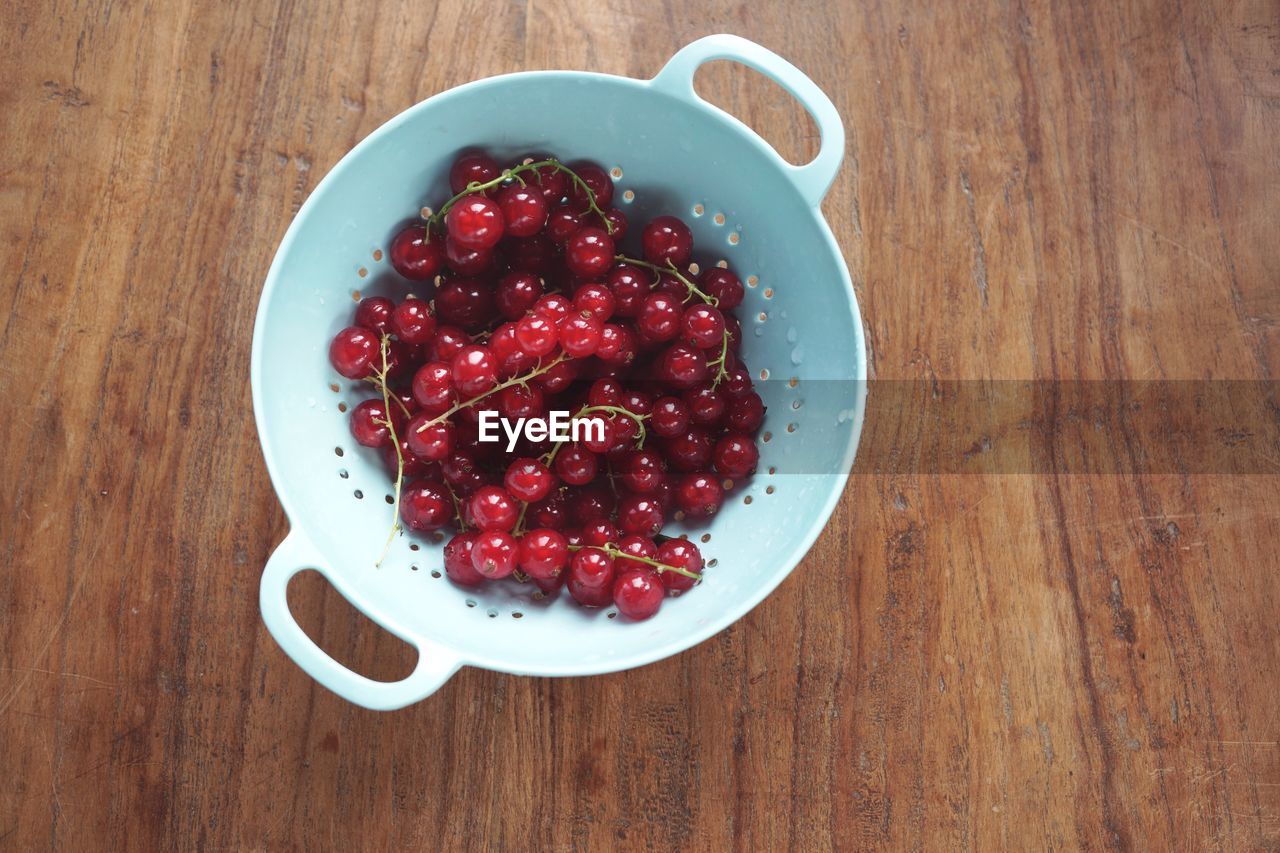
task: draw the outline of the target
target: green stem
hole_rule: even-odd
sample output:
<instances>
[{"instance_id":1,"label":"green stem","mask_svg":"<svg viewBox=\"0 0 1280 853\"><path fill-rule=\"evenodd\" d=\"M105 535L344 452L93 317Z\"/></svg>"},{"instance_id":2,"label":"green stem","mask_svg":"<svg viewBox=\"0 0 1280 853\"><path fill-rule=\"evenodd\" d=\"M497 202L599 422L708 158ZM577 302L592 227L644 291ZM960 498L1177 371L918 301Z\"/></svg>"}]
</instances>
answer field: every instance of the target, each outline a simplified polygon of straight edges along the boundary
<instances>
[{"instance_id":1,"label":"green stem","mask_svg":"<svg viewBox=\"0 0 1280 853\"><path fill-rule=\"evenodd\" d=\"M697 580L701 578L701 574L678 567L665 564L655 560L626 553L622 551L610 542L600 546L568 545L569 550L578 551L584 548L596 548L615 558L624 558L652 566L659 572L669 571Z\"/></svg>"},{"instance_id":2,"label":"green stem","mask_svg":"<svg viewBox=\"0 0 1280 853\"><path fill-rule=\"evenodd\" d=\"M588 202L588 209L599 217L609 234L613 234L614 228L603 209L599 207L594 192L587 183L570 168L554 158L523 164L504 170L495 178L485 182L472 182L463 190L452 197L437 211L427 219L427 229L439 227L448 211L461 199L469 195L497 187L513 179L525 184L521 174L550 166L569 176L575 185L581 189Z\"/></svg>"},{"instance_id":3,"label":"green stem","mask_svg":"<svg viewBox=\"0 0 1280 853\"><path fill-rule=\"evenodd\" d=\"M459 402L443 413L427 421L417 428L416 432L421 433L430 427L443 422L458 412L488 397L509 387L526 384L530 380L547 372L569 357L563 352L545 366L540 366L523 375L517 376L496 385L492 388L467 400Z\"/></svg>"},{"instance_id":4,"label":"green stem","mask_svg":"<svg viewBox=\"0 0 1280 853\"><path fill-rule=\"evenodd\" d=\"M621 406L598 405L600 406L585 406L571 417L570 424L588 414L599 413L622 415L632 419L637 425L639 431L637 437L636 448L642 447L647 436L647 431L643 421L650 416L638 414ZM549 467L564 444L564 440L557 442L549 452L542 457L542 461Z\"/></svg>"},{"instance_id":5,"label":"green stem","mask_svg":"<svg viewBox=\"0 0 1280 853\"><path fill-rule=\"evenodd\" d=\"M404 460L395 426L390 415L390 393L386 380L389 369L388 356L390 337L386 333L381 337L380 346L382 369L377 375L384 402L385 423L390 433L391 442L396 454L397 464L393 506L393 524L381 554L375 564L375 568L379 567L387 555L391 544L401 527L399 510L403 480Z\"/></svg>"},{"instance_id":6,"label":"green stem","mask_svg":"<svg viewBox=\"0 0 1280 853\"><path fill-rule=\"evenodd\" d=\"M677 267L669 261L665 267L643 260L619 254L614 259L619 262L646 268L659 273L669 273L675 276L688 290L689 296L698 296L703 302L714 307L718 305L718 299L702 291L688 278L679 271Z\"/></svg>"}]
</instances>

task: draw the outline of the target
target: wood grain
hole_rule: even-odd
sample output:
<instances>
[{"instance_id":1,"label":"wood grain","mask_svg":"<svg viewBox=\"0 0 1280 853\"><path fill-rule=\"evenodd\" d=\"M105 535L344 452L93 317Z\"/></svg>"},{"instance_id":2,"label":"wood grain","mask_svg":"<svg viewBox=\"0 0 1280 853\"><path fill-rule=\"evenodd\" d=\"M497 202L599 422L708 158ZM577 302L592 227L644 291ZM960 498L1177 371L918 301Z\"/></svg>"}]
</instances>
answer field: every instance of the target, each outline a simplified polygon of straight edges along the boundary
<instances>
[{"instance_id":1,"label":"wood grain","mask_svg":"<svg viewBox=\"0 0 1280 853\"><path fill-rule=\"evenodd\" d=\"M824 208L855 277L880 379L1274 379L1280 344L1280 14L1272 0L1103 3L1022 0L704 3L545 0L487 5L343 1L213 4L51 0L0 9L0 294L8 308L0 339L0 550L0 847L85 849L508 847L575 848L1275 849L1280 843L1280 665L1277 476L1090 473L1064 467L1028 475L857 475L818 546L776 594L730 630L676 658L629 673L560 682L465 670L433 699L395 715L362 712L318 688L275 647L256 614L257 574L286 528L257 449L247 384L250 331L260 285L278 240L310 188L358 140L404 107L452 85L497 72L561 67L650 76L677 47L707 32L735 31L788 56L834 98L849 127L849 159ZM391 677L408 665L404 651L318 587L304 587L295 604L328 648L369 673ZM699 85L799 160L813 150L812 131L785 97L744 72L715 66ZM867 431L892 435L903 413L874 406ZM1118 458L1132 451L1118 434L1106 440Z\"/></svg>"}]
</instances>

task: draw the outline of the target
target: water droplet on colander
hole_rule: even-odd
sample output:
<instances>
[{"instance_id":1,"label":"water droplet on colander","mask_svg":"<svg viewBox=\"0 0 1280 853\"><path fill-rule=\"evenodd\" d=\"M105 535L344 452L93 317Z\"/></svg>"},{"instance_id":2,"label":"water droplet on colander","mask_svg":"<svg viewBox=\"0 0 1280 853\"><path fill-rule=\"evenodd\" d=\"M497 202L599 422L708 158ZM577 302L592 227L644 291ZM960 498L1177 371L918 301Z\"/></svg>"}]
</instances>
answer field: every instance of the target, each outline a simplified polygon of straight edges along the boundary
<instances>
[{"instance_id":1,"label":"water droplet on colander","mask_svg":"<svg viewBox=\"0 0 1280 853\"><path fill-rule=\"evenodd\" d=\"M790 327L786 334L787 343L794 344L798 341L798 333L795 327Z\"/></svg>"},{"instance_id":2,"label":"water droplet on colander","mask_svg":"<svg viewBox=\"0 0 1280 853\"><path fill-rule=\"evenodd\" d=\"M307 397L307 404L309 408L316 408L316 400L312 397Z\"/></svg>"},{"instance_id":3,"label":"water droplet on colander","mask_svg":"<svg viewBox=\"0 0 1280 853\"><path fill-rule=\"evenodd\" d=\"M803 346L798 346L791 352L791 361L793 365L800 365L803 361L804 355Z\"/></svg>"},{"instance_id":4,"label":"water droplet on colander","mask_svg":"<svg viewBox=\"0 0 1280 853\"><path fill-rule=\"evenodd\" d=\"M757 325L754 330L755 337L761 337L764 333L764 326Z\"/></svg>"}]
</instances>

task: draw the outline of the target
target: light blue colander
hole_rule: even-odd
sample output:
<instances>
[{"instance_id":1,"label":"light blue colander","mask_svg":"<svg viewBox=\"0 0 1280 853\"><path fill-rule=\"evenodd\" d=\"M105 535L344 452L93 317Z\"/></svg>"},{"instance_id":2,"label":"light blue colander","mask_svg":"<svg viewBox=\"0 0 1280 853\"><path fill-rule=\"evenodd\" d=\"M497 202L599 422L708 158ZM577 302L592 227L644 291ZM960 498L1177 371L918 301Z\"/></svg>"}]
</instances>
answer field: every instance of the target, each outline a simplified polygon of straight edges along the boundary
<instances>
[{"instance_id":1,"label":"light blue colander","mask_svg":"<svg viewBox=\"0 0 1280 853\"><path fill-rule=\"evenodd\" d=\"M833 104L806 75L772 52L736 36L701 38L678 52L652 81L578 72L529 72L486 79L442 93L399 114L359 144L321 182L290 226L268 274L256 321L252 357L253 402L267 467L293 529L267 562L259 593L264 622L284 650L318 682L354 703L379 710L397 708L431 695L462 665L543 676L590 675L640 666L687 649L741 618L783 580L813 544L844 488L863 421L866 361L862 327L848 272L819 206L844 157L844 130ZM441 575L441 546L416 537L399 536L380 568L374 568L392 521L387 474L375 453L355 445L340 409L369 394L333 372L326 359L328 340L350 319L354 291L406 293L381 253L404 215L443 199L448 167L458 151L474 145L510 159L529 151L550 151L567 159L591 159L614 171L617 201L637 228L654 215L672 212L692 224L696 260L705 266L723 259L749 284L743 308L744 358L754 374L771 377L758 387L768 408L759 471L747 487L733 493L711 525L689 530L711 563L699 587L665 603L656 617L640 624L614 618L613 609L587 610L567 599L541 600L532 584L503 583L463 590ZM322 573L356 608L418 649L414 673L398 683L376 682L350 671L322 651L296 624L285 601L290 577L309 567ZM692 77L701 63L716 59L736 60L771 77L805 105L821 132L821 151L809 165L791 166L747 126L696 96Z\"/></svg>"}]
</instances>

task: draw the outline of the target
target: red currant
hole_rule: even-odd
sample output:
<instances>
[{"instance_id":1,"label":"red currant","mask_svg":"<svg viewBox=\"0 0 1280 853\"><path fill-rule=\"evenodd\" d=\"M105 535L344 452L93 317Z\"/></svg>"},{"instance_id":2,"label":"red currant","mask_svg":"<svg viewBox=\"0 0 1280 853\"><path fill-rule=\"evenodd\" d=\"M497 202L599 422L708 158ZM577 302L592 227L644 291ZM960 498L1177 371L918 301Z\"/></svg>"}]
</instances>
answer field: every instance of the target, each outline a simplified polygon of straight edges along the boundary
<instances>
[{"instance_id":1,"label":"red currant","mask_svg":"<svg viewBox=\"0 0 1280 853\"><path fill-rule=\"evenodd\" d=\"M685 310L681 318L681 334L684 341L697 348L706 350L722 346L725 329L725 320L723 315L717 308L705 304L691 306Z\"/></svg>"},{"instance_id":2,"label":"red currant","mask_svg":"<svg viewBox=\"0 0 1280 853\"><path fill-rule=\"evenodd\" d=\"M514 184L501 190L498 194L496 200L505 221L507 234L516 237L530 237L542 230L547 220L549 207L539 189Z\"/></svg>"},{"instance_id":3,"label":"red currant","mask_svg":"<svg viewBox=\"0 0 1280 853\"><path fill-rule=\"evenodd\" d=\"M390 442L390 433L386 409L381 399L366 399L352 409L349 420L350 431L357 442L366 447L379 447Z\"/></svg>"},{"instance_id":4,"label":"red currant","mask_svg":"<svg viewBox=\"0 0 1280 853\"><path fill-rule=\"evenodd\" d=\"M420 222L409 224L399 231L391 241L389 252L389 258L393 267L401 276L414 281L424 281L432 279L441 272L445 261L443 241L437 236L430 235L426 226Z\"/></svg>"},{"instance_id":5,"label":"red currant","mask_svg":"<svg viewBox=\"0 0 1280 853\"><path fill-rule=\"evenodd\" d=\"M600 548L584 547L573 555L570 565L571 579L585 586L595 588L608 588L613 581L614 571L614 559Z\"/></svg>"},{"instance_id":6,"label":"red currant","mask_svg":"<svg viewBox=\"0 0 1280 853\"><path fill-rule=\"evenodd\" d=\"M665 517L662 508L655 500L645 495L627 494L618 499L618 522L620 529L626 533L653 537L661 528Z\"/></svg>"},{"instance_id":7,"label":"red currant","mask_svg":"<svg viewBox=\"0 0 1280 853\"><path fill-rule=\"evenodd\" d=\"M464 248L483 251L491 249L501 240L506 228L503 213L497 202L482 195L471 195L458 200L449 210L445 217L446 226L451 239ZM528 233L516 236L529 236Z\"/></svg>"},{"instance_id":8,"label":"red currant","mask_svg":"<svg viewBox=\"0 0 1280 853\"><path fill-rule=\"evenodd\" d=\"M646 297L636 320L636 330L649 341L660 342L670 340L680 332L681 324L681 306L679 301L664 293L654 293Z\"/></svg>"},{"instance_id":9,"label":"red currant","mask_svg":"<svg viewBox=\"0 0 1280 853\"><path fill-rule=\"evenodd\" d=\"M606 171L598 165L588 162L577 162L570 167L594 197L595 205L601 209L606 209L611 205L614 193L614 186L612 180ZM569 200L574 209L580 212L590 209L587 191L578 182L572 182L569 191Z\"/></svg>"},{"instance_id":10,"label":"red currant","mask_svg":"<svg viewBox=\"0 0 1280 853\"><path fill-rule=\"evenodd\" d=\"M410 344L422 344L429 343L434 335L436 324L435 318L430 314L430 304L423 300L411 297L395 307L390 320L391 329L401 341Z\"/></svg>"},{"instance_id":11,"label":"red currant","mask_svg":"<svg viewBox=\"0 0 1280 853\"><path fill-rule=\"evenodd\" d=\"M559 329L559 340L561 348L572 358L585 358L594 354L600 342L603 324L593 316L580 314L566 319Z\"/></svg>"},{"instance_id":12,"label":"red currant","mask_svg":"<svg viewBox=\"0 0 1280 853\"><path fill-rule=\"evenodd\" d=\"M515 271L507 274L500 279L495 291L494 298L499 311L508 320L517 320L525 315L543 294L543 285L539 277L529 272Z\"/></svg>"},{"instance_id":13,"label":"red currant","mask_svg":"<svg viewBox=\"0 0 1280 853\"><path fill-rule=\"evenodd\" d=\"M625 487L632 492L640 494L649 494L655 491L664 478L666 469L665 461L658 453L646 450L628 452L623 458L619 478Z\"/></svg>"},{"instance_id":14,"label":"red currant","mask_svg":"<svg viewBox=\"0 0 1280 853\"><path fill-rule=\"evenodd\" d=\"M567 540L559 531L547 528L540 528L529 531L520 538L518 550L518 564L520 569L532 579L551 579L559 577L569 563L569 553Z\"/></svg>"},{"instance_id":15,"label":"red currant","mask_svg":"<svg viewBox=\"0 0 1280 853\"><path fill-rule=\"evenodd\" d=\"M718 512L724 500L724 489L716 478L706 473L690 473L681 478L674 491L674 497L677 507L688 516L698 518L711 516Z\"/></svg>"},{"instance_id":16,"label":"red currant","mask_svg":"<svg viewBox=\"0 0 1280 853\"><path fill-rule=\"evenodd\" d=\"M736 308L742 303L745 293L741 280L731 271L725 268L714 266L702 271L699 279L700 289L717 300L716 307L722 312L727 312Z\"/></svg>"},{"instance_id":17,"label":"red currant","mask_svg":"<svg viewBox=\"0 0 1280 853\"><path fill-rule=\"evenodd\" d=\"M429 461L440 461L446 459L451 452L454 429L452 422L431 423L431 417L425 414L420 414L408 422L405 428L406 445L414 457Z\"/></svg>"},{"instance_id":18,"label":"red currant","mask_svg":"<svg viewBox=\"0 0 1280 853\"><path fill-rule=\"evenodd\" d=\"M462 327L466 329L476 329L487 325L494 318L494 290L481 279L466 277L452 279L441 286L437 291L435 300L436 311L441 322Z\"/></svg>"},{"instance_id":19,"label":"red currant","mask_svg":"<svg viewBox=\"0 0 1280 853\"><path fill-rule=\"evenodd\" d=\"M334 337L329 349L329 358L332 365L339 374L350 379L362 379L374 373L376 368L380 368L380 341L370 330L357 326L344 328Z\"/></svg>"},{"instance_id":20,"label":"red currant","mask_svg":"<svg viewBox=\"0 0 1280 853\"><path fill-rule=\"evenodd\" d=\"M479 574L490 579L499 579L510 576L515 570L517 563L518 546L514 537L509 533L496 530L479 532L471 552L472 565Z\"/></svg>"},{"instance_id":21,"label":"red currant","mask_svg":"<svg viewBox=\"0 0 1280 853\"><path fill-rule=\"evenodd\" d=\"M468 501L467 512L475 526L484 531L502 531L507 532L513 529L516 523L519 511L515 499L503 488L496 486L484 486L476 491Z\"/></svg>"},{"instance_id":22,"label":"red currant","mask_svg":"<svg viewBox=\"0 0 1280 853\"><path fill-rule=\"evenodd\" d=\"M615 556L615 570L619 573L633 569L639 570L653 568L648 564L632 558L636 557L653 560L657 554L657 546L651 538L635 535L629 535L621 538L617 543L617 548L622 554Z\"/></svg>"},{"instance_id":23,"label":"red currant","mask_svg":"<svg viewBox=\"0 0 1280 853\"><path fill-rule=\"evenodd\" d=\"M580 312L589 314L602 323L606 321L613 315L616 303L612 291L605 285L592 283L583 286L574 294L573 303L574 308Z\"/></svg>"},{"instance_id":24,"label":"red currant","mask_svg":"<svg viewBox=\"0 0 1280 853\"><path fill-rule=\"evenodd\" d=\"M765 412L762 400L757 393L750 391L746 395L729 401L727 405L724 420L727 427L741 433L753 433L762 425Z\"/></svg>"},{"instance_id":25,"label":"red currant","mask_svg":"<svg viewBox=\"0 0 1280 853\"><path fill-rule=\"evenodd\" d=\"M575 486L582 486L592 482L595 478L599 469L598 458L595 453L578 444L569 444L560 450L553 463L556 475L567 484Z\"/></svg>"},{"instance_id":26,"label":"red currant","mask_svg":"<svg viewBox=\"0 0 1280 853\"><path fill-rule=\"evenodd\" d=\"M614 262L615 248L614 241L604 229L592 226L579 228L567 241L565 247L565 261L570 271L578 275L590 277L600 276L607 272Z\"/></svg>"},{"instance_id":27,"label":"red currant","mask_svg":"<svg viewBox=\"0 0 1280 853\"><path fill-rule=\"evenodd\" d=\"M434 361L449 362L466 346L470 343L470 337L461 329L455 326L447 325L438 325L430 349L430 356Z\"/></svg>"},{"instance_id":28,"label":"red currant","mask_svg":"<svg viewBox=\"0 0 1280 853\"><path fill-rule=\"evenodd\" d=\"M504 486L509 493L516 498L527 503L533 503L543 500L556 485L556 477L541 460L530 458L518 458L508 466L504 479Z\"/></svg>"},{"instance_id":29,"label":"red currant","mask_svg":"<svg viewBox=\"0 0 1280 853\"><path fill-rule=\"evenodd\" d=\"M486 579L475 569L471 559L472 551L478 534L474 532L465 532L454 536L445 547L443 555L445 572L452 581L467 586L479 586Z\"/></svg>"},{"instance_id":30,"label":"red currant","mask_svg":"<svg viewBox=\"0 0 1280 853\"><path fill-rule=\"evenodd\" d=\"M713 463L717 472L733 480L743 479L754 471L759 458L758 450L754 442L749 436L738 433L728 433L715 445L712 455Z\"/></svg>"},{"instance_id":31,"label":"red currant","mask_svg":"<svg viewBox=\"0 0 1280 853\"><path fill-rule=\"evenodd\" d=\"M516 326L515 335L522 351L532 358L542 358L554 352L559 342L559 336L554 321L543 315L531 313L520 320Z\"/></svg>"},{"instance_id":32,"label":"red currant","mask_svg":"<svg viewBox=\"0 0 1280 853\"><path fill-rule=\"evenodd\" d=\"M476 345L469 345L462 348L454 358L451 365L453 383L462 394L468 397L474 397L491 389L497 382L497 362L489 348Z\"/></svg>"},{"instance_id":33,"label":"red currant","mask_svg":"<svg viewBox=\"0 0 1280 853\"><path fill-rule=\"evenodd\" d=\"M500 167L491 157L481 152L469 152L463 154L455 161L450 170L449 179L450 188L455 195L464 191L473 183L484 184L496 179L501 173Z\"/></svg>"},{"instance_id":34,"label":"red currant","mask_svg":"<svg viewBox=\"0 0 1280 853\"><path fill-rule=\"evenodd\" d=\"M669 539L659 546L656 558L658 562L698 574L703 571L703 559L697 546L691 542L681 539ZM697 580L672 571L662 571L660 580L667 589L681 591L691 588Z\"/></svg>"},{"instance_id":35,"label":"red currant","mask_svg":"<svg viewBox=\"0 0 1280 853\"><path fill-rule=\"evenodd\" d=\"M451 235L445 238L445 256L449 268L461 276L473 276L485 273L495 264L493 249L474 249L466 247L459 243Z\"/></svg>"},{"instance_id":36,"label":"red currant","mask_svg":"<svg viewBox=\"0 0 1280 853\"><path fill-rule=\"evenodd\" d=\"M656 573L646 568L639 570L632 569L619 576L613 588L613 600L620 614L632 620L643 620L652 617L660 608L666 591L662 582Z\"/></svg>"},{"instance_id":37,"label":"red currant","mask_svg":"<svg viewBox=\"0 0 1280 853\"><path fill-rule=\"evenodd\" d=\"M371 296L363 298L357 307L354 318L355 325L369 330L378 335L389 333L392 315L396 304L389 298L378 296Z\"/></svg>"},{"instance_id":38,"label":"red currant","mask_svg":"<svg viewBox=\"0 0 1280 853\"><path fill-rule=\"evenodd\" d=\"M414 401L428 414L434 415L441 414L452 405L454 394L451 369L448 364L438 361L433 361L425 364L417 370L412 380L411 389Z\"/></svg>"},{"instance_id":39,"label":"red currant","mask_svg":"<svg viewBox=\"0 0 1280 853\"><path fill-rule=\"evenodd\" d=\"M659 216L646 225L642 234L642 245L645 259L651 263L664 266L669 262L678 267L682 267L688 264L692 255L693 240L691 231L683 221L673 216Z\"/></svg>"},{"instance_id":40,"label":"red currant","mask_svg":"<svg viewBox=\"0 0 1280 853\"><path fill-rule=\"evenodd\" d=\"M709 464L712 452L712 443L706 431L699 427L691 427L682 434L666 439L663 445L669 465L677 471L690 472L702 470Z\"/></svg>"},{"instance_id":41,"label":"red currant","mask_svg":"<svg viewBox=\"0 0 1280 853\"><path fill-rule=\"evenodd\" d=\"M428 480L420 480L412 483L402 490L400 497L400 516L406 526L413 530L421 532L430 532L439 529L449 522L453 515L453 505L447 491L441 484Z\"/></svg>"}]
</instances>

